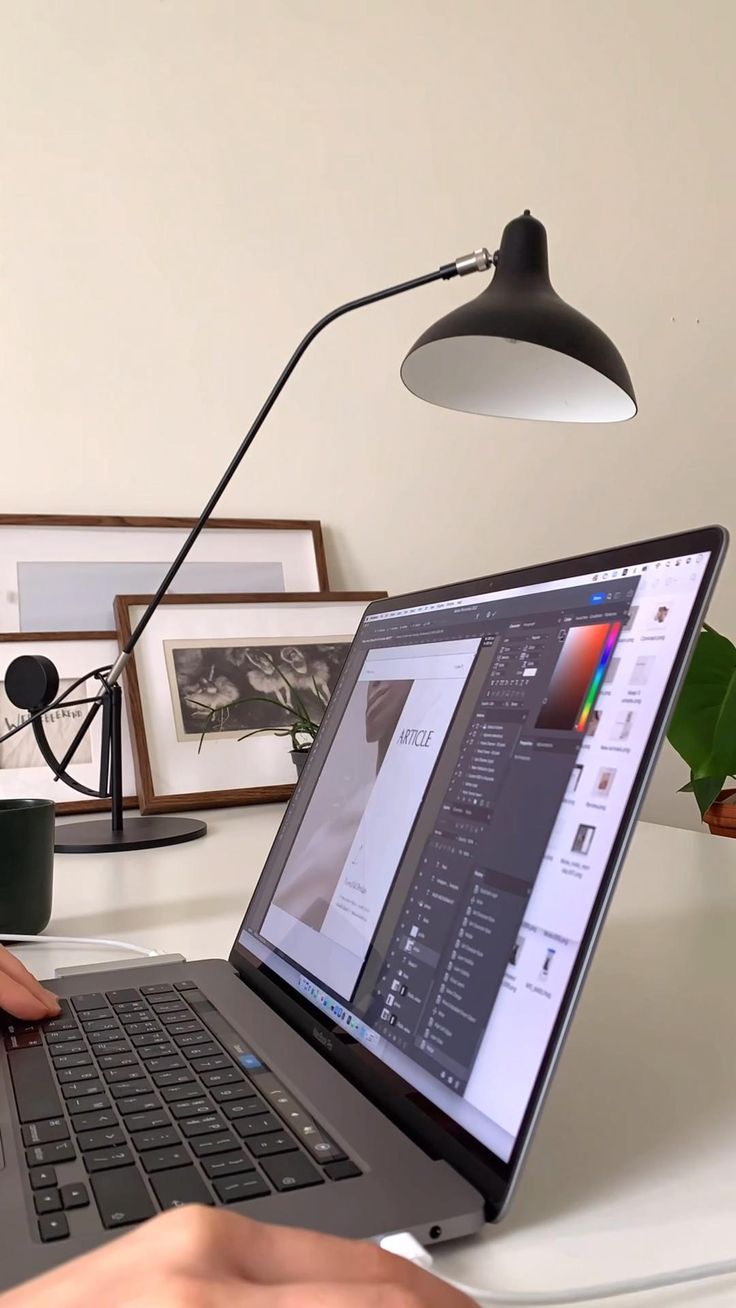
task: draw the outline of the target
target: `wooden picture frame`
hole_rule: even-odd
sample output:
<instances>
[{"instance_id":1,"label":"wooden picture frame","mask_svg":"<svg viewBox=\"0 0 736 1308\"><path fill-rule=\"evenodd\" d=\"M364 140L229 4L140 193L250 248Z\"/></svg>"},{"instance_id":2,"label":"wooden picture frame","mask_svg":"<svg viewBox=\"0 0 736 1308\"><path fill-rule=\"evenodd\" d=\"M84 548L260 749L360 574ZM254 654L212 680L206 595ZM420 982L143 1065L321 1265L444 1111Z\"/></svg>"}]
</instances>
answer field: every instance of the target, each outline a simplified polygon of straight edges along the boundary
<instances>
[{"instance_id":1,"label":"wooden picture frame","mask_svg":"<svg viewBox=\"0 0 736 1308\"><path fill-rule=\"evenodd\" d=\"M116 593L155 590L196 519L182 517L0 514L0 632L115 632L113 601ZM256 593L328 591L329 587L321 523L313 520L214 518L208 523L175 582L173 592Z\"/></svg>"},{"instance_id":2,"label":"wooden picture frame","mask_svg":"<svg viewBox=\"0 0 736 1308\"><path fill-rule=\"evenodd\" d=\"M231 694L257 673L244 665L249 659L257 667L255 646L281 647L281 654L312 645L321 647L320 661L332 658L335 669L337 645L349 646L368 603L386 596L381 592L214 595L166 595L151 619L124 674L140 809L145 814L285 801L291 796L296 778L287 740L271 735L271 728L258 727L258 739L241 740L244 725L206 741L199 752L200 728L189 723L187 736L181 737L181 712L175 712L176 699L199 706L203 691L190 688L206 683L219 687L224 679L215 677L214 663L221 657L230 660L226 693ZM126 644L151 596L118 596L115 605L120 645ZM177 655L183 660L175 669L177 679L186 665L190 689L187 696L171 674ZM231 784L235 774L241 784Z\"/></svg>"},{"instance_id":3,"label":"wooden picture frame","mask_svg":"<svg viewBox=\"0 0 736 1308\"><path fill-rule=\"evenodd\" d=\"M0 736L28 715L8 702L4 692L5 667L15 658L24 654L45 655L58 667L62 686L96 667L113 664L119 652L115 634L87 631L79 633L0 633ZM53 800L58 814L78 814L110 811L111 799L85 797L61 781L56 781L51 770L38 753L31 727L0 745L0 798L47 798ZM69 767L70 774L93 789L98 786L101 743L101 718L99 714L80 748L81 754ZM124 720L122 743L125 808L137 808L133 754L128 724ZM63 753L87 708L81 708L71 711L77 716L55 717L59 733L58 754ZM99 682L90 680L90 689L94 694L99 688Z\"/></svg>"}]
</instances>

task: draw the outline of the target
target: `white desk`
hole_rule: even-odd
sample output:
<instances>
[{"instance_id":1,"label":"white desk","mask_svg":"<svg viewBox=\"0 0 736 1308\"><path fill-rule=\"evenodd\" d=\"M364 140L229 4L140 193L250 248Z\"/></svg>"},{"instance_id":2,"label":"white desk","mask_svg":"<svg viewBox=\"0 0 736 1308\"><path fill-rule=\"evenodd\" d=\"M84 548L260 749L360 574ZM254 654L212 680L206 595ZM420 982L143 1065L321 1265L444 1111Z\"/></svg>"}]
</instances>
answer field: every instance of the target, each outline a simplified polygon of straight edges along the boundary
<instances>
[{"instance_id":1,"label":"white desk","mask_svg":"<svg viewBox=\"0 0 736 1308\"><path fill-rule=\"evenodd\" d=\"M644 823L637 833L510 1218L481 1239L445 1247L436 1257L444 1273L477 1285L521 1289L564 1288L736 1255L736 842ZM204 814L211 827L207 839L189 845L125 855L57 857L52 933L116 937L196 958L227 955L281 815L280 805ZM624 1299L626 1305L733 1304L736 1300L735 1281ZM17 952L38 974L50 976L57 965L124 957L111 951L30 946Z\"/></svg>"}]
</instances>

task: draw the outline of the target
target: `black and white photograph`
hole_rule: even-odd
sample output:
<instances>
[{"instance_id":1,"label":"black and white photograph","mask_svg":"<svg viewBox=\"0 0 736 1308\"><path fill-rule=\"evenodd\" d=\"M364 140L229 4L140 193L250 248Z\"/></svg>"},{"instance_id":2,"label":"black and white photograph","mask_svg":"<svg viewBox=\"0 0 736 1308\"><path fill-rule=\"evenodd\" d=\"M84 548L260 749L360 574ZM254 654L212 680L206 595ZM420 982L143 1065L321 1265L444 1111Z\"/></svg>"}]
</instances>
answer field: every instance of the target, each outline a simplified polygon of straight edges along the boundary
<instances>
[{"instance_id":1,"label":"black and white photograph","mask_svg":"<svg viewBox=\"0 0 736 1308\"><path fill-rule=\"evenodd\" d=\"M179 742L199 740L205 730L211 741L230 739L253 732L287 730L305 709L313 722L320 722L350 646L349 636L325 640L301 639L280 643L250 639L240 643L218 639L204 644L198 641L165 641L165 647L173 709Z\"/></svg>"}]
</instances>

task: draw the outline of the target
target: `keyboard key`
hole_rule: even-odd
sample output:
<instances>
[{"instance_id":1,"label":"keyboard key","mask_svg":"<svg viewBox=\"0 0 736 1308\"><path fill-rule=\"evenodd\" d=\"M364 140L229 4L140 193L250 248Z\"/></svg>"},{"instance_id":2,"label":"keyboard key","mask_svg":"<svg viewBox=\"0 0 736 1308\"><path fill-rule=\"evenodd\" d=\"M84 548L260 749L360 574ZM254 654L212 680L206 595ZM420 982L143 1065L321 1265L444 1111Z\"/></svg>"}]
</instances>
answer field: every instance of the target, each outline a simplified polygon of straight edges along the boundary
<instances>
[{"instance_id":1,"label":"keyboard key","mask_svg":"<svg viewBox=\"0 0 736 1308\"><path fill-rule=\"evenodd\" d=\"M313 1164L300 1152L283 1154L277 1157L266 1158L262 1165L265 1173L278 1191L297 1189L324 1183L323 1178Z\"/></svg>"},{"instance_id":2,"label":"keyboard key","mask_svg":"<svg viewBox=\"0 0 736 1308\"><path fill-rule=\"evenodd\" d=\"M57 1078L61 1086L75 1082L80 1083L97 1079L100 1073L91 1065L88 1067L83 1067L79 1069L62 1070L57 1073Z\"/></svg>"},{"instance_id":3,"label":"keyboard key","mask_svg":"<svg viewBox=\"0 0 736 1308\"><path fill-rule=\"evenodd\" d=\"M190 980L185 980L174 984L174 989L181 992L182 991L196 989L196 983Z\"/></svg>"},{"instance_id":4,"label":"keyboard key","mask_svg":"<svg viewBox=\"0 0 736 1308\"><path fill-rule=\"evenodd\" d=\"M86 1033L91 1034L120 1031L120 1027L116 1018L112 1015L107 1018L101 1018L84 1021L81 1024Z\"/></svg>"},{"instance_id":5,"label":"keyboard key","mask_svg":"<svg viewBox=\"0 0 736 1308\"><path fill-rule=\"evenodd\" d=\"M129 1021L123 1015L122 1023L128 1036L132 1037L144 1035L150 1036L161 1034L158 1024L149 1020L137 1021L138 1014L131 1014L130 1017L137 1020Z\"/></svg>"},{"instance_id":6,"label":"keyboard key","mask_svg":"<svg viewBox=\"0 0 736 1308\"><path fill-rule=\"evenodd\" d=\"M119 1126L116 1125L103 1129L80 1133L77 1138L78 1147L82 1153L101 1150L125 1144L126 1138L123 1132Z\"/></svg>"},{"instance_id":7,"label":"keyboard key","mask_svg":"<svg viewBox=\"0 0 736 1308\"><path fill-rule=\"evenodd\" d=\"M22 1126L22 1137L24 1146L29 1147L33 1145L48 1143L59 1140L65 1140L69 1138L69 1132L65 1118L59 1117Z\"/></svg>"},{"instance_id":8,"label":"keyboard key","mask_svg":"<svg viewBox=\"0 0 736 1308\"><path fill-rule=\"evenodd\" d=\"M138 1168L132 1166L112 1171L102 1171L92 1176L91 1185L103 1225L108 1230L140 1222L154 1215L155 1209Z\"/></svg>"},{"instance_id":9,"label":"keyboard key","mask_svg":"<svg viewBox=\"0 0 736 1308\"><path fill-rule=\"evenodd\" d=\"M269 1132L276 1132L281 1130L281 1122L272 1114L268 1112L264 1114L259 1114L235 1120L235 1128L242 1138L258 1135L263 1135Z\"/></svg>"},{"instance_id":10,"label":"keyboard key","mask_svg":"<svg viewBox=\"0 0 736 1308\"><path fill-rule=\"evenodd\" d=\"M67 1111L71 1114L90 1113L101 1111L110 1107L110 1099L103 1093L74 1097L70 1097L66 1102Z\"/></svg>"},{"instance_id":11,"label":"keyboard key","mask_svg":"<svg viewBox=\"0 0 736 1308\"><path fill-rule=\"evenodd\" d=\"M57 1175L54 1167L34 1167L30 1169L29 1176L31 1186L33 1190L56 1187L57 1183Z\"/></svg>"},{"instance_id":12,"label":"keyboard key","mask_svg":"<svg viewBox=\"0 0 736 1308\"><path fill-rule=\"evenodd\" d=\"M54 1166L64 1162L73 1160L76 1156L75 1148L70 1140L64 1140L36 1146L26 1149L26 1160L29 1168L33 1168L48 1165Z\"/></svg>"},{"instance_id":13,"label":"keyboard key","mask_svg":"<svg viewBox=\"0 0 736 1308\"><path fill-rule=\"evenodd\" d=\"M177 1057L180 1052L174 1045L164 1041L160 1043L139 1045L136 1050L137 1054L141 1060L149 1064L151 1059L170 1057Z\"/></svg>"},{"instance_id":14,"label":"keyboard key","mask_svg":"<svg viewBox=\"0 0 736 1308\"><path fill-rule=\"evenodd\" d=\"M229 1120L259 1115L265 1115L267 1111L266 1106L261 1099L257 1097L249 1099L237 1100L233 1103L226 1103L221 1105L222 1111ZM214 1098L218 1097L215 1092Z\"/></svg>"},{"instance_id":15,"label":"keyboard key","mask_svg":"<svg viewBox=\"0 0 736 1308\"><path fill-rule=\"evenodd\" d=\"M148 1112L131 1114L125 1120L126 1128L132 1133L156 1130L170 1125L170 1119L165 1111L160 1110Z\"/></svg>"},{"instance_id":16,"label":"keyboard key","mask_svg":"<svg viewBox=\"0 0 736 1308\"><path fill-rule=\"evenodd\" d=\"M79 1054L88 1052L87 1046L81 1037L83 1033L79 1032L80 1039L57 1045L52 1046L47 1050L55 1067L59 1065L60 1059L66 1056L74 1056Z\"/></svg>"},{"instance_id":17,"label":"keyboard key","mask_svg":"<svg viewBox=\"0 0 736 1308\"><path fill-rule=\"evenodd\" d=\"M204 1158L223 1153L230 1153L238 1149L238 1141L228 1131L218 1135L213 1135L191 1140L190 1147L193 1153L199 1158Z\"/></svg>"},{"instance_id":18,"label":"keyboard key","mask_svg":"<svg viewBox=\"0 0 736 1308\"><path fill-rule=\"evenodd\" d=\"M168 1056L159 1056L148 1059L146 1069L149 1074L169 1072L183 1069L187 1066L182 1058L174 1055Z\"/></svg>"},{"instance_id":19,"label":"keyboard key","mask_svg":"<svg viewBox=\"0 0 736 1308\"><path fill-rule=\"evenodd\" d=\"M148 1049L154 1045L159 1044L168 1044L167 1037L164 1032L157 1029L155 1031L137 1035L132 1035L128 1032L131 1040L131 1044L137 1049L144 1047Z\"/></svg>"},{"instance_id":20,"label":"keyboard key","mask_svg":"<svg viewBox=\"0 0 736 1308\"><path fill-rule=\"evenodd\" d=\"M83 1029L90 1023L103 1019L112 1020L114 1016L110 1008L106 1006L104 1009L91 1009L77 1012L76 1016Z\"/></svg>"},{"instance_id":21,"label":"keyboard key","mask_svg":"<svg viewBox=\"0 0 736 1308\"><path fill-rule=\"evenodd\" d=\"M181 1051L184 1055L191 1060L208 1057L215 1056L221 1053L220 1046L211 1041L203 1044L190 1044L186 1046L181 1046Z\"/></svg>"},{"instance_id":22,"label":"keyboard key","mask_svg":"<svg viewBox=\"0 0 736 1308\"><path fill-rule=\"evenodd\" d=\"M150 1000L150 1006L156 1014L170 1013L174 1012L178 1014L188 1013L188 1009L184 1003L177 999L170 999L164 998L160 1000Z\"/></svg>"},{"instance_id":23,"label":"keyboard key","mask_svg":"<svg viewBox=\"0 0 736 1308\"><path fill-rule=\"evenodd\" d=\"M126 1002L113 1004L113 1010L118 1014L131 1013L135 1012L144 1013L148 1011L148 1005L140 999L134 1002Z\"/></svg>"},{"instance_id":24,"label":"keyboard key","mask_svg":"<svg viewBox=\"0 0 736 1308\"><path fill-rule=\"evenodd\" d=\"M193 1069L199 1074L218 1070L231 1066L231 1060L225 1055L221 1053L206 1057L193 1058L190 1050L189 1056L192 1062Z\"/></svg>"},{"instance_id":25,"label":"keyboard key","mask_svg":"<svg viewBox=\"0 0 736 1308\"><path fill-rule=\"evenodd\" d=\"M129 1052L130 1047L125 1039L118 1040L102 1040L94 1046L95 1056L99 1059L106 1056L119 1054Z\"/></svg>"},{"instance_id":26,"label":"keyboard key","mask_svg":"<svg viewBox=\"0 0 736 1308\"><path fill-rule=\"evenodd\" d=\"M184 1166L191 1165L191 1159L185 1147L181 1146L175 1146L160 1150L147 1152L143 1154L141 1161L146 1172L150 1174Z\"/></svg>"},{"instance_id":27,"label":"keyboard key","mask_svg":"<svg viewBox=\"0 0 736 1308\"><path fill-rule=\"evenodd\" d=\"M126 1147L118 1147L99 1150L84 1155L84 1162L88 1172L93 1173L115 1169L122 1169L132 1164L134 1160L131 1151Z\"/></svg>"},{"instance_id":28,"label":"keyboard key","mask_svg":"<svg viewBox=\"0 0 736 1308\"><path fill-rule=\"evenodd\" d=\"M217 1115L187 1118L182 1120L178 1124L182 1132L187 1139L197 1138L206 1135L219 1133L227 1129L227 1124Z\"/></svg>"},{"instance_id":29,"label":"keyboard key","mask_svg":"<svg viewBox=\"0 0 736 1308\"><path fill-rule=\"evenodd\" d=\"M117 1115L109 1109L87 1113L83 1113L73 1116L71 1120L75 1133L99 1130L117 1125Z\"/></svg>"},{"instance_id":30,"label":"keyboard key","mask_svg":"<svg viewBox=\"0 0 736 1308\"><path fill-rule=\"evenodd\" d=\"M58 1115L62 1109L58 1093L45 1051L41 1048L31 1048L7 1053L19 1121L25 1123L48 1119Z\"/></svg>"},{"instance_id":31,"label":"keyboard key","mask_svg":"<svg viewBox=\"0 0 736 1308\"><path fill-rule=\"evenodd\" d=\"M65 1185L61 1188L60 1192L63 1208L67 1210L75 1208L87 1206L90 1202L88 1193L86 1187L82 1182Z\"/></svg>"},{"instance_id":32,"label":"keyboard key","mask_svg":"<svg viewBox=\"0 0 736 1308\"><path fill-rule=\"evenodd\" d=\"M151 1094L117 1100L115 1106L119 1113L125 1117L129 1114L134 1114L158 1110L162 1107L157 1095Z\"/></svg>"},{"instance_id":33,"label":"keyboard key","mask_svg":"<svg viewBox=\"0 0 736 1308\"><path fill-rule=\"evenodd\" d=\"M103 1052L109 1052L108 1046L112 1043L125 1043L124 1038L125 1034L122 1029L118 1028L114 1031L94 1032L87 1035L87 1039L95 1054L100 1050Z\"/></svg>"},{"instance_id":34,"label":"keyboard key","mask_svg":"<svg viewBox=\"0 0 736 1308\"><path fill-rule=\"evenodd\" d=\"M247 1139L246 1144L251 1153L257 1157L293 1151L297 1149L294 1139L284 1133L272 1133L270 1134Z\"/></svg>"},{"instance_id":35,"label":"keyboard key","mask_svg":"<svg viewBox=\"0 0 736 1308\"><path fill-rule=\"evenodd\" d=\"M45 1243L69 1237L69 1228L67 1220L63 1213L51 1215L45 1215L40 1218L38 1222L39 1233L41 1240Z\"/></svg>"},{"instance_id":36,"label":"keyboard key","mask_svg":"<svg viewBox=\"0 0 736 1308\"><path fill-rule=\"evenodd\" d=\"M203 1029L196 1020L184 1020L166 1024L168 1034L175 1037L181 1035L198 1033L204 1035Z\"/></svg>"},{"instance_id":37,"label":"keyboard key","mask_svg":"<svg viewBox=\"0 0 736 1308\"><path fill-rule=\"evenodd\" d=\"M44 1023L43 1029L46 1033L60 1031L77 1030L77 1025L76 1021L73 1017L67 1016L61 1016Z\"/></svg>"},{"instance_id":38,"label":"keyboard key","mask_svg":"<svg viewBox=\"0 0 736 1308\"><path fill-rule=\"evenodd\" d=\"M138 1055L129 1050L126 1052L122 1052L98 1056L98 1061L99 1065L103 1070L114 1069L119 1069L139 1066Z\"/></svg>"},{"instance_id":39,"label":"keyboard key","mask_svg":"<svg viewBox=\"0 0 736 1308\"><path fill-rule=\"evenodd\" d=\"M236 1082L242 1082L243 1079L237 1069L231 1065L219 1070L202 1073L201 1080L205 1086L213 1088Z\"/></svg>"},{"instance_id":40,"label":"keyboard key","mask_svg":"<svg viewBox=\"0 0 736 1308\"><path fill-rule=\"evenodd\" d=\"M173 1127L169 1126L156 1130L140 1132L132 1135L132 1142L138 1152L143 1152L154 1149L159 1149L180 1144L181 1140L179 1134Z\"/></svg>"},{"instance_id":41,"label":"keyboard key","mask_svg":"<svg viewBox=\"0 0 736 1308\"><path fill-rule=\"evenodd\" d=\"M212 1205L213 1200L204 1182L194 1166L177 1168L172 1171L158 1173L151 1177L151 1183L162 1209L167 1209L189 1203Z\"/></svg>"},{"instance_id":42,"label":"keyboard key","mask_svg":"<svg viewBox=\"0 0 736 1308\"><path fill-rule=\"evenodd\" d=\"M216 1156L203 1162L203 1168L208 1178L215 1179L225 1176L254 1171L254 1166L251 1160L242 1153L238 1152Z\"/></svg>"},{"instance_id":43,"label":"keyboard key","mask_svg":"<svg viewBox=\"0 0 736 1308\"><path fill-rule=\"evenodd\" d=\"M129 1002L141 1004L141 999L137 990L129 988L107 992L106 999L113 1005L131 1003Z\"/></svg>"},{"instance_id":44,"label":"keyboard key","mask_svg":"<svg viewBox=\"0 0 736 1308\"><path fill-rule=\"evenodd\" d=\"M33 1033L29 1032L15 1035L7 1035L4 1039L4 1048L9 1051L40 1047L43 1043L40 1033Z\"/></svg>"},{"instance_id":45,"label":"keyboard key","mask_svg":"<svg viewBox=\"0 0 736 1308\"><path fill-rule=\"evenodd\" d=\"M153 984L142 986L140 988L140 994L151 997L150 996L163 994L171 992L173 988L171 984L165 984Z\"/></svg>"},{"instance_id":46,"label":"keyboard key","mask_svg":"<svg viewBox=\"0 0 736 1308\"><path fill-rule=\"evenodd\" d=\"M133 1066L129 1065L118 1067L114 1067L106 1069L103 1074L106 1082L110 1085L114 1085L127 1082L142 1080L146 1078L146 1071L138 1064L136 1059L133 1059Z\"/></svg>"},{"instance_id":47,"label":"keyboard key","mask_svg":"<svg viewBox=\"0 0 736 1308\"><path fill-rule=\"evenodd\" d=\"M77 1012L96 1009L106 1009L108 1006L107 1000L103 994L98 993L73 996L70 1003Z\"/></svg>"},{"instance_id":48,"label":"keyboard key","mask_svg":"<svg viewBox=\"0 0 736 1308\"><path fill-rule=\"evenodd\" d=\"M143 1095L152 1093L153 1088L150 1082L145 1079L131 1079L114 1084L109 1087L113 1098L116 1100L128 1097Z\"/></svg>"},{"instance_id":49,"label":"keyboard key","mask_svg":"<svg viewBox=\"0 0 736 1308\"><path fill-rule=\"evenodd\" d=\"M45 1037L48 1046L50 1047L80 1040L81 1032L76 1024L71 1024L53 1031L47 1030Z\"/></svg>"},{"instance_id":50,"label":"keyboard key","mask_svg":"<svg viewBox=\"0 0 736 1308\"><path fill-rule=\"evenodd\" d=\"M175 1119L179 1120L184 1119L190 1116L207 1115L213 1113L213 1103L207 1098L200 1097L186 1099L176 1102L170 1103L170 1109Z\"/></svg>"},{"instance_id":51,"label":"keyboard key","mask_svg":"<svg viewBox=\"0 0 736 1308\"><path fill-rule=\"evenodd\" d=\"M255 1092L249 1082L241 1081L212 1089L212 1097L219 1103L223 1103L236 1100L251 1099L255 1098ZM256 1102L265 1110L265 1106L260 1099L256 1098Z\"/></svg>"},{"instance_id":52,"label":"keyboard key","mask_svg":"<svg viewBox=\"0 0 736 1308\"><path fill-rule=\"evenodd\" d=\"M166 1103L173 1104L200 1097L202 1092L200 1086L192 1080L182 1085L172 1086L167 1087L162 1090L162 1097Z\"/></svg>"},{"instance_id":53,"label":"keyboard key","mask_svg":"<svg viewBox=\"0 0 736 1308\"><path fill-rule=\"evenodd\" d=\"M186 1067L178 1070L156 1072L152 1076L152 1080L155 1086L159 1088L172 1087L179 1087L185 1085L190 1084L192 1079L190 1069Z\"/></svg>"},{"instance_id":54,"label":"keyboard key","mask_svg":"<svg viewBox=\"0 0 736 1308\"><path fill-rule=\"evenodd\" d=\"M257 1173L253 1172L245 1175L225 1178L214 1182L214 1187L220 1201L225 1204L245 1201L249 1199L265 1196L270 1193L269 1188Z\"/></svg>"},{"instance_id":55,"label":"keyboard key","mask_svg":"<svg viewBox=\"0 0 736 1308\"><path fill-rule=\"evenodd\" d=\"M100 1080L86 1079L78 1079L65 1084L61 1088L65 1100L69 1101L85 1095L97 1095L104 1094L105 1087Z\"/></svg>"},{"instance_id":56,"label":"keyboard key","mask_svg":"<svg viewBox=\"0 0 736 1308\"><path fill-rule=\"evenodd\" d=\"M186 1049L187 1046L199 1044L205 1042L209 1042L211 1038L210 1034L202 1026L196 1026L196 1030L174 1035L175 1042L179 1048ZM169 1037L173 1034L169 1031Z\"/></svg>"},{"instance_id":57,"label":"keyboard key","mask_svg":"<svg viewBox=\"0 0 736 1308\"><path fill-rule=\"evenodd\" d=\"M188 1022L192 1020L192 1016L189 1010L182 1005L177 1005L173 1010L165 1013L157 1012L158 1019L167 1030L175 1025L178 1025L183 1022Z\"/></svg>"},{"instance_id":58,"label":"keyboard key","mask_svg":"<svg viewBox=\"0 0 736 1308\"><path fill-rule=\"evenodd\" d=\"M7 1013L0 1012L0 1029L11 1035L16 1035L29 1033L34 1034L38 1034L40 1030L39 1024L35 1022L18 1019Z\"/></svg>"},{"instance_id":59,"label":"keyboard key","mask_svg":"<svg viewBox=\"0 0 736 1308\"><path fill-rule=\"evenodd\" d=\"M92 1059L85 1046L77 1043L63 1047L68 1050L74 1049L76 1052L72 1053L68 1053L52 1058L53 1067L56 1072L88 1066L92 1065Z\"/></svg>"},{"instance_id":60,"label":"keyboard key","mask_svg":"<svg viewBox=\"0 0 736 1308\"><path fill-rule=\"evenodd\" d=\"M39 1190L34 1193L34 1205L36 1213L39 1215L49 1212L55 1212L60 1211L62 1207L62 1203L59 1191L55 1189L49 1189Z\"/></svg>"}]
</instances>

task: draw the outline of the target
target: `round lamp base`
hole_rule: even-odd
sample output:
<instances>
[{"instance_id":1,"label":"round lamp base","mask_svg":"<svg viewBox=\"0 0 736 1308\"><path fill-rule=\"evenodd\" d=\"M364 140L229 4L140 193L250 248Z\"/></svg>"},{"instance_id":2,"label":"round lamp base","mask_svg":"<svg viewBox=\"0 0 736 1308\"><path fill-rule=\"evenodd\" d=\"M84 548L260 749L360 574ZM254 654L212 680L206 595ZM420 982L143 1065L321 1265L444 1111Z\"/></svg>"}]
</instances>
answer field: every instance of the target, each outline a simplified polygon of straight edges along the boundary
<instances>
[{"instance_id":1,"label":"round lamp base","mask_svg":"<svg viewBox=\"0 0 736 1308\"><path fill-rule=\"evenodd\" d=\"M149 849L182 843L200 838L206 834L207 824L199 820L166 816L148 816L144 817L126 817L121 831L113 831L109 818L61 824L57 823L55 829L54 848L56 853L92 854L139 849Z\"/></svg>"}]
</instances>

